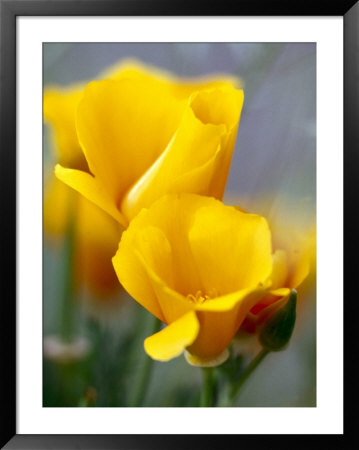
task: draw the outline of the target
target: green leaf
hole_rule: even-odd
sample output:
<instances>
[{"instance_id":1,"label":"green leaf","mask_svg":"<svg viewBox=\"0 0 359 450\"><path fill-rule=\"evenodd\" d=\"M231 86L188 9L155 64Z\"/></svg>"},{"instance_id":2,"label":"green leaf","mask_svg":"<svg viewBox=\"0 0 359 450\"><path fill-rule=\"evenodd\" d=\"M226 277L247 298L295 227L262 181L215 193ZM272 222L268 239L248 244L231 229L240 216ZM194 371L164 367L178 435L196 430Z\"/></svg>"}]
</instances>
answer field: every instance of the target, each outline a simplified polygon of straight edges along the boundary
<instances>
[{"instance_id":1,"label":"green leaf","mask_svg":"<svg viewBox=\"0 0 359 450\"><path fill-rule=\"evenodd\" d=\"M273 315L265 325L262 330L259 337L262 346L270 351L279 351L284 349L289 342L293 331L296 319L297 291L293 289L290 294L288 300L284 306Z\"/></svg>"}]
</instances>

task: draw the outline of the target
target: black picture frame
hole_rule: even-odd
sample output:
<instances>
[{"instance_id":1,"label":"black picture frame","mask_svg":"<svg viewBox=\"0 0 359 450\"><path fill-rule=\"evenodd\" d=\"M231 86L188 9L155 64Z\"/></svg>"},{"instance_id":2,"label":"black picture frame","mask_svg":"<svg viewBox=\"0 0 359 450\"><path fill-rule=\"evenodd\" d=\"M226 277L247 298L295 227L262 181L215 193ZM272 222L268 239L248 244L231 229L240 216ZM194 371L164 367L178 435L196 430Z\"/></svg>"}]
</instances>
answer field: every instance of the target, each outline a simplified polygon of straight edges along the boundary
<instances>
[{"instance_id":1,"label":"black picture frame","mask_svg":"<svg viewBox=\"0 0 359 450\"><path fill-rule=\"evenodd\" d=\"M359 161L358 143L359 123L359 4L356 0L343 0L335 2L303 0L299 2L268 0L230 2L226 0L219 2L208 2L203 5L185 1L144 0L0 0L1 58L0 136L1 204L2 217L1 224L2 285L1 332L1 400L2 418L0 423L2 448L13 449L21 448L42 449L48 448L155 449L174 449L193 448L204 445L210 448L247 446L273 448L287 448L288 444L302 449L303 445L317 445L321 440L326 439L326 448L349 448L357 415L348 413L354 405L354 397L351 392L358 375L356 356L358 352L355 337L357 330L355 309L356 297L349 294L348 282L355 279L356 267L355 258L358 223L356 218L357 198L355 194L355 181L358 177ZM21 16L299 16L342 16L344 20L344 185L345 231L350 238L345 241L344 247L346 266L344 281L348 293L344 310L345 323L345 416L344 435L165 435L141 435L16 435L16 254L16 29L16 17Z\"/></svg>"}]
</instances>

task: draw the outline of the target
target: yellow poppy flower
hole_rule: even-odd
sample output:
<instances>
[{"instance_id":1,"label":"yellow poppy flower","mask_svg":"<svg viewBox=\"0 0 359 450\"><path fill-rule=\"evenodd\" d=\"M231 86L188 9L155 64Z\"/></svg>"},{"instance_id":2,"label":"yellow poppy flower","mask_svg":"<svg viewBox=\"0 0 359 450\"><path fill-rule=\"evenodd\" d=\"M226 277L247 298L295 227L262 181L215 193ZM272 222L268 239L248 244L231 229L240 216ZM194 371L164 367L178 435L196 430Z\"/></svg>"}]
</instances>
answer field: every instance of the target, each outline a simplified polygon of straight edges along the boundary
<instances>
[{"instance_id":1,"label":"yellow poppy flower","mask_svg":"<svg viewBox=\"0 0 359 450\"><path fill-rule=\"evenodd\" d=\"M232 207L226 206L213 198L190 194L179 194L164 196L148 209L143 209L131 223L123 235L113 262L119 280L132 297L168 326L145 340L145 350L152 358L165 361L178 356L187 348L189 363L208 365L220 364L226 358L228 346L249 311L270 290L272 269L271 234L266 221L263 217L242 212ZM277 295L289 294L289 289L275 289Z\"/></svg>"},{"instance_id":2,"label":"yellow poppy flower","mask_svg":"<svg viewBox=\"0 0 359 450\"><path fill-rule=\"evenodd\" d=\"M66 87L56 85L46 86L44 91L43 114L45 122L53 129L52 137L57 156L58 164L75 169L86 170L88 166L78 140L76 128L76 117L77 109L84 93L85 88L88 82L79 82ZM119 80L124 79L143 80L156 86L160 90L171 91L175 97L185 98L195 91L228 85L239 86L240 82L237 78L226 75L219 74L215 76L181 80L165 71L142 63L134 59L126 59L100 73L97 79L114 79Z\"/></svg>"},{"instance_id":3,"label":"yellow poppy flower","mask_svg":"<svg viewBox=\"0 0 359 450\"><path fill-rule=\"evenodd\" d=\"M210 78L194 80L180 80L133 63L127 63L115 74L107 75L113 79L92 82L87 85L77 109L76 129L78 138L86 158L90 172L56 165L56 174L58 178L82 194L109 214L126 227L131 219L142 209L166 193L191 192L222 198L229 169L243 101L243 92L235 88L234 78Z\"/></svg>"},{"instance_id":4,"label":"yellow poppy flower","mask_svg":"<svg viewBox=\"0 0 359 450\"><path fill-rule=\"evenodd\" d=\"M44 228L47 235L58 236L66 232L69 215L69 204L76 204L72 209L76 215L76 239L77 277L78 282L83 281L100 297L107 293L109 294L120 287L112 266L111 259L117 249L122 229L109 215L94 205L63 183L50 179L45 186L44 213ZM59 163L69 169L70 174L74 169L85 171L80 174L85 179L90 178L87 161L80 145L76 128L76 114L87 83L78 83L68 87L52 86L45 87L43 111L45 123L51 128L54 149ZM237 86L239 82L236 78L222 75L192 79L180 80L166 72L140 63L134 60L125 60L99 75L99 79L129 80L138 83L144 83L165 99L171 99L171 103L184 103L192 92L226 86ZM192 173L183 173L183 181L190 188L190 183L201 182L200 177L205 177L211 167L211 160L206 166L197 167ZM141 164L141 159L146 159L147 146L145 144L134 157L124 155L124 160L129 159L129 164ZM215 164L230 164L225 158L231 156L220 152ZM131 149L125 142L121 149L125 155ZM127 143L130 147L136 139L136 130ZM104 126L105 117L102 116L100 129L106 133ZM121 167L118 176L120 180L126 168ZM144 101L137 105L141 111ZM167 114L165 103L162 111ZM109 167L116 161L108 161ZM159 123L160 128L166 125ZM205 180L207 186L210 180ZM152 106L156 106L157 99ZM151 122L148 117L145 121ZM102 205L100 201L95 203Z\"/></svg>"}]
</instances>

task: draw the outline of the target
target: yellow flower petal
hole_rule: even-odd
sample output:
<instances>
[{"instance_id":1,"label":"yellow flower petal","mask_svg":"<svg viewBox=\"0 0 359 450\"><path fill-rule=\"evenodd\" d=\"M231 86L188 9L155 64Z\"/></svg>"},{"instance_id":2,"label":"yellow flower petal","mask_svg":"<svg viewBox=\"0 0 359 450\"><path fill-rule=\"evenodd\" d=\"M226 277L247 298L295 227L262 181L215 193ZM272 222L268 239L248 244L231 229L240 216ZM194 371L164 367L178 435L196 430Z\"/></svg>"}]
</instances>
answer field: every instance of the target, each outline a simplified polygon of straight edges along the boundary
<instances>
[{"instance_id":1,"label":"yellow flower petal","mask_svg":"<svg viewBox=\"0 0 359 450\"><path fill-rule=\"evenodd\" d=\"M140 253L136 252L138 260L141 262L143 267L148 275L152 287L157 299L157 303L163 315L165 324L173 322L185 314L189 311L195 310L195 305L188 301L186 297L166 285L167 279L166 281L158 276L148 263L147 264Z\"/></svg>"},{"instance_id":2,"label":"yellow flower petal","mask_svg":"<svg viewBox=\"0 0 359 450\"><path fill-rule=\"evenodd\" d=\"M77 197L76 220L76 267L78 281L86 284L97 297L102 299L117 291L122 288L119 283L115 272L111 260L117 249L118 245L123 229L118 223L102 210L77 193L73 191L73 194ZM62 183L63 187L68 187Z\"/></svg>"},{"instance_id":3,"label":"yellow flower petal","mask_svg":"<svg viewBox=\"0 0 359 450\"><path fill-rule=\"evenodd\" d=\"M229 169L239 118L243 103L243 92L227 87L220 89L213 89L209 91L201 91L192 95L183 114L182 119L174 136L163 153L127 193L122 201L121 209L128 218L132 219L142 207L147 207L158 198L167 193L186 192L211 195L221 198L223 193Z\"/></svg>"},{"instance_id":4,"label":"yellow flower petal","mask_svg":"<svg viewBox=\"0 0 359 450\"><path fill-rule=\"evenodd\" d=\"M101 186L101 184L95 181L94 177L88 173L72 169L67 169L57 164L55 167L55 173L58 179L82 194L86 198L101 208L109 214L122 225L127 227L127 221L115 206L111 200L110 196L107 192L105 187Z\"/></svg>"},{"instance_id":5,"label":"yellow flower petal","mask_svg":"<svg viewBox=\"0 0 359 450\"><path fill-rule=\"evenodd\" d=\"M122 285L126 285L126 289L131 296L158 318L166 324L176 320L190 310L194 310L194 305L187 301L183 295L172 289L177 282L176 277L179 265L173 263L178 257L185 258L185 245L175 248L169 244L167 237L161 228L149 225L148 211L142 211L134 220L135 224L125 231L119 244L119 248L113 259L115 270ZM179 231L182 223L179 222L173 232ZM161 213L160 217L166 220L167 216ZM157 211L162 211L160 203ZM184 253L179 252L181 249Z\"/></svg>"},{"instance_id":6,"label":"yellow flower petal","mask_svg":"<svg viewBox=\"0 0 359 450\"><path fill-rule=\"evenodd\" d=\"M310 233L300 230L299 228L273 224L273 242L276 249L283 250L286 252L288 272L285 284L290 288L297 288L304 280L308 275L310 269L311 249L314 247L310 238Z\"/></svg>"},{"instance_id":7,"label":"yellow flower petal","mask_svg":"<svg viewBox=\"0 0 359 450\"><path fill-rule=\"evenodd\" d=\"M180 101L147 81L138 79L122 79L117 81L107 80L91 83L86 87L84 95L78 109L77 123L78 137L87 159L91 171L101 182L111 194L115 205L119 204L122 196L135 181L143 174L166 147L176 129L185 105L185 101Z\"/></svg>"},{"instance_id":8,"label":"yellow flower petal","mask_svg":"<svg viewBox=\"0 0 359 450\"><path fill-rule=\"evenodd\" d=\"M77 84L69 88L49 87L45 89L43 103L43 113L45 122L52 126L54 137L54 147L57 151L59 163L65 166L86 170L87 164L78 141L75 125L75 120L77 108L83 93L83 85Z\"/></svg>"},{"instance_id":9,"label":"yellow flower petal","mask_svg":"<svg viewBox=\"0 0 359 450\"><path fill-rule=\"evenodd\" d=\"M271 276L272 284L272 288L282 287L286 282L288 275L288 258L286 252L283 250L276 250L273 255L273 270Z\"/></svg>"},{"instance_id":10,"label":"yellow flower petal","mask_svg":"<svg viewBox=\"0 0 359 450\"><path fill-rule=\"evenodd\" d=\"M249 311L266 293L265 289L260 289L247 290L231 293L224 297L213 300L209 300L196 308L197 316L200 323L200 332L195 342L188 349L188 351L203 358L213 358L218 356L230 343ZM211 309L212 303L217 304ZM223 309L220 309L221 305Z\"/></svg>"},{"instance_id":11,"label":"yellow flower petal","mask_svg":"<svg viewBox=\"0 0 359 450\"><path fill-rule=\"evenodd\" d=\"M119 280L122 285L126 285L127 292L149 311L163 322L167 322L160 307L150 278L146 268L138 257L138 251L134 251L139 240L131 227L124 232L120 241L118 251L112 259L113 265ZM142 211L135 219L141 224L142 220L145 215L145 211ZM166 247L165 242L161 242L161 247L157 247L162 251L162 255L166 253ZM162 238L158 235L158 239Z\"/></svg>"},{"instance_id":12,"label":"yellow flower petal","mask_svg":"<svg viewBox=\"0 0 359 450\"><path fill-rule=\"evenodd\" d=\"M99 298L103 299L121 288L110 260L116 251L121 236L122 230L119 224L103 211L53 176L45 186L44 197L44 230L46 238L61 237L67 232L70 218L72 217L75 229L74 254L74 266L76 286L85 285Z\"/></svg>"},{"instance_id":13,"label":"yellow flower petal","mask_svg":"<svg viewBox=\"0 0 359 450\"><path fill-rule=\"evenodd\" d=\"M292 288L298 287L305 279L308 276L310 268L310 253L309 249L304 249L298 252L295 256L293 254L292 263L292 270L288 282L288 286Z\"/></svg>"},{"instance_id":14,"label":"yellow flower petal","mask_svg":"<svg viewBox=\"0 0 359 450\"><path fill-rule=\"evenodd\" d=\"M199 324L195 313L192 311L186 314L160 331L146 339L144 343L145 350L148 355L154 359L162 361L166 361L181 355L184 350L196 339L199 329Z\"/></svg>"},{"instance_id":15,"label":"yellow flower petal","mask_svg":"<svg viewBox=\"0 0 359 450\"><path fill-rule=\"evenodd\" d=\"M48 234L56 236L61 236L66 231L68 224L68 217L69 203L72 197L77 194L74 191L54 177L52 177L45 183L44 190L43 219L44 230Z\"/></svg>"},{"instance_id":16,"label":"yellow flower petal","mask_svg":"<svg viewBox=\"0 0 359 450\"><path fill-rule=\"evenodd\" d=\"M223 295L246 288L256 287L267 279L272 270L271 247L271 237L269 228L265 219L259 216L240 212L234 208L228 207L224 208L222 204L218 202L201 208L195 218L189 233L189 240L192 253L200 274L201 283L205 292L210 292L214 287L217 291L217 296ZM226 261L226 264L218 264L218 261Z\"/></svg>"},{"instance_id":17,"label":"yellow flower petal","mask_svg":"<svg viewBox=\"0 0 359 450\"><path fill-rule=\"evenodd\" d=\"M124 275L116 266L120 260L123 267L127 268L129 275L135 274L140 263L138 257L133 255L134 251L141 242L140 236L144 234L144 229L150 227L157 227L171 244L170 251L171 265L168 260L170 256L161 249L158 259L160 263L160 255L165 256L162 263L165 268L172 268L172 279L173 285L169 285L169 280L166 280L167 285L185 296L198 288L198 279L197 268L194 263L187 237L193 215L203 201L213 202L213 199L195 196L186 201L186 214L182 213L179 196L166 196L153 204L150 209L141 211L132 221L128 230L124 233L114 260L115 267L121 280ZM136 300L141 301L141 297L138 299L134 292L136 284L129 279L125 281L129 286L129 292ZM149 240L148 251L158 252L160 248L156 240ZM144 263L149 262L148 253L143 253ZM156 274L160 277L161 271ZM156 239L160 236L158 232ZM171 214L167 213L170 209Z\"/></svg>"}]
</instances>

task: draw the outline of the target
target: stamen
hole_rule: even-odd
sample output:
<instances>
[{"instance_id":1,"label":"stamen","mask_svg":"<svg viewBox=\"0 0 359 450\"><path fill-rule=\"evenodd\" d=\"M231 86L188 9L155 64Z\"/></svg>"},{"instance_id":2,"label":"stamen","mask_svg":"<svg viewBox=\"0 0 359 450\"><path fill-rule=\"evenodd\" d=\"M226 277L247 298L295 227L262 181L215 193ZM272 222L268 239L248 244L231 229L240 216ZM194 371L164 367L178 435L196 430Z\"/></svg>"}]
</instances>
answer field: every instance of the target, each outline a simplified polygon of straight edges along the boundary
<instances>
[{"instance_id":1,"label":"stamen","mask_svg":"<svg viewBox=\"0 0 359 450\"><path fill-rule=\"evenodd\" d=\"M195 295L191 294L187 294L187 299L188 299L194 303L199 304L201 304L208 300L210 300L216 297L218 297L218 292L215 288L211 288L213 289L210 289L208 294L204 294L201 290L198 290Z\"/></svg>"}]
</instances>

